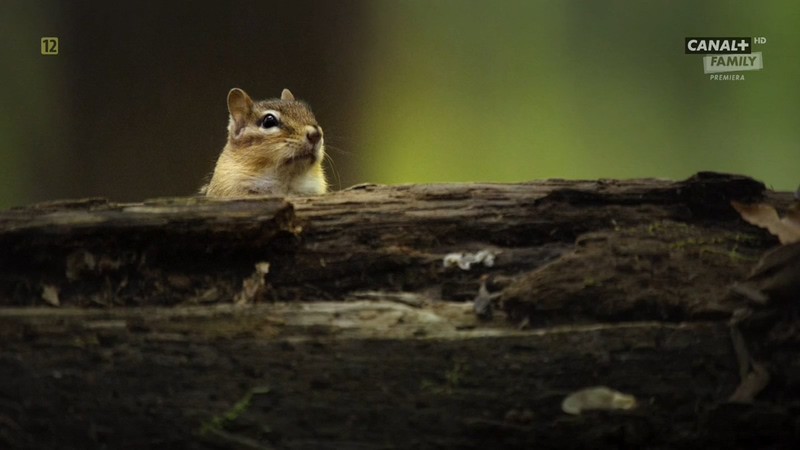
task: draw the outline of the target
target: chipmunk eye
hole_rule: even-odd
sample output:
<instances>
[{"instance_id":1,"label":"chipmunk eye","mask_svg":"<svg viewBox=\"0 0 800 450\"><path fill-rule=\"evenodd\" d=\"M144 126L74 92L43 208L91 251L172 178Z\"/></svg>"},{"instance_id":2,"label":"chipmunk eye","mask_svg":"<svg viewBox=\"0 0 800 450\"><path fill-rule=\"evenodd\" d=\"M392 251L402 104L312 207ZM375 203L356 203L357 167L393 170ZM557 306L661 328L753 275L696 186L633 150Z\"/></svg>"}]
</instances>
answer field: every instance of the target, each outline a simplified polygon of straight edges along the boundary
<instances>
[{"instance_id":1,"label":"chipmunk eye","mask_svg":"<svg viewBox=\"0 0 800 450\"><path fill-rule=\"evenodd\" d=\"M267 114L262 120L261 126L264 128L271 128L277 126L278 126L279 123L277 118L272 114Z\"/></svg>"}]
</instances>

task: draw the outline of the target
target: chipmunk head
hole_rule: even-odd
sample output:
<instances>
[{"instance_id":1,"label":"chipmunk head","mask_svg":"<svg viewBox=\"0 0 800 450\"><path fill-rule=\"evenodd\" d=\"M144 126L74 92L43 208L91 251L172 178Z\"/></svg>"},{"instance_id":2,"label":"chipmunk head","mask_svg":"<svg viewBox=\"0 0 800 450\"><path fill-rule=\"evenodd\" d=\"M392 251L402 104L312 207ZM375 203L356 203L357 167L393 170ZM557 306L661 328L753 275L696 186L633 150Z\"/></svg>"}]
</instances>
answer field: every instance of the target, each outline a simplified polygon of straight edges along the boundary
<instances>
[{"instance_id":1,"label":"chipmunk head","mask_svg":"<svg viewBox=\"0 0 800 450\"><path fill-rule=\"evenodd\" d=\"M280 98L254 102L242 89L234 88L228 93L227 104L229 113L228 136L227 143L220 154L209 182L199 192L211 197L224 197L271 194L280 195L318 195L327 192L327 184L322 164L325 155L324 148L323 132L309 106L303 102L297 101L288 89L284 89Z\"/></svg>"},{"instance_id":2,"label":"chipmunk head","mask_svg":"<svg viewBox=\"0 0 800 450\"><path fill-rule=\"evenodd\" d=\"M254 102L243 89L235 88L228 93L227 103L230 116L228 130L228 144L232 152L236 154L238 160L246 162L254 167L275 167L292 174L302 173L320 163L324 156L324 147L323 132L309 106L303 102L296 100L288 89L284 89L280 98Z\"/></svg>"}]
</instances>

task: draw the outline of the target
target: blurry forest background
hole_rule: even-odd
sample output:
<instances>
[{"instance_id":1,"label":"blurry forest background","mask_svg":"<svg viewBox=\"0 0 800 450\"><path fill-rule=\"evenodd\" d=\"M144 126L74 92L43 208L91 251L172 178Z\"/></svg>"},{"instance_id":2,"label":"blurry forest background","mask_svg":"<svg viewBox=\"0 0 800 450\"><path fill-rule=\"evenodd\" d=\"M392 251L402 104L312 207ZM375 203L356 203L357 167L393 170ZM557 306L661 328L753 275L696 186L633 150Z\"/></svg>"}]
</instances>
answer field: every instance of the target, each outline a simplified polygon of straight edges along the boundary
<instances>
[{"instance_id":1,"label":"blurry forest background","mask_svg":"<svg viewBox=\"0 0 800 450\"><path fill-rule=\"evenodd\" d=\"M285 86L312 105L323 128L337 174L329 169L334 189L361 182L393 183L467 181L512 182L543 178L659 177L682 178L702 169L746 173L778 189L793 190L800 181L800 2L789 0L756 2L724 1L623 1L443 0L229 1L203 2L146 0L130 2L47 0L3 0L0 15L0 208L59 198L101 196L121 201L191 194L203 183L225 141L227 90L238 85L257 98L277 96ZM744 72L746 81L711 81L703 73L701 56L683 54L686 36L764 36L768 42L754 49L764 53L764 71ZM61 43L59 56L40 56L40 37L57 36Z\"/></svg>"}]
</instances>

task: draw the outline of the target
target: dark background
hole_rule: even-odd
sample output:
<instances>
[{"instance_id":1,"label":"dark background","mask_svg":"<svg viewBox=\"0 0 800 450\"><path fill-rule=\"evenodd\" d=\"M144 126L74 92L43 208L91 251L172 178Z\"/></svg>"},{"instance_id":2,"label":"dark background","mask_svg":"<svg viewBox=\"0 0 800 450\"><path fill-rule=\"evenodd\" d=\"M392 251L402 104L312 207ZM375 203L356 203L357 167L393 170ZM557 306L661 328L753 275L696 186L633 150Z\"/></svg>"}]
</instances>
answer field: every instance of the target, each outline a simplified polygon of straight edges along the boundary
<instances>
[{"instance_id":1,"label":"dark background","mask_svg":"<svg viewBox=\"0 0 800 450\"><path fill-rule=\"evenodd\" d=\"M225 142L227 122L226 94L233 87L243 87L255 98L279 96L281 88L288 87L300 98L308 99L326 130L347 130L353 109L349 104L336 105L337 99L357 96L359 54L365 35L357 2L185 2L151 1L112 3L101 1L59 2L27 2L16 5L16 20L38 22L14 35L15 44L26 44L25 52L38 53L39 36L59 36L59 56L39 56L26 67L6 67L14 72L2 87L16 141L4 140L4 152L21 154L3 161L3 204L53 198L99 195L121 200L133 200L147 197L190 194L197 190ZM336 132L326 138L336 147Z\"/></svg>"}]
</instances>

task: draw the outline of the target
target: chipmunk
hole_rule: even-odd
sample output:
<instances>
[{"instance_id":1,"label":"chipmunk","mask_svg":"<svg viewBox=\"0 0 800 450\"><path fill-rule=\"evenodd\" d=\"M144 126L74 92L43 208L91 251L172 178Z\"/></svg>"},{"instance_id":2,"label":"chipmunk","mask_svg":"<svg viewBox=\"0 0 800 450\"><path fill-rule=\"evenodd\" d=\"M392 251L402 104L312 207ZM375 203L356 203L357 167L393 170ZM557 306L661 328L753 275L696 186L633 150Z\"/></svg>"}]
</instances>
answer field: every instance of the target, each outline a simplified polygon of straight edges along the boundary
<instances>
[{"instance_id":1,"label":"chipmunk","mask_svg":"<svg viewBox=\"0 0 800 450\"><path fill-rule=\"evenodd\" d=\"M228 94L227 101L229 120L227 142L218 159L208 184L200 188L200 193L210 197L226 197L264 194L287 195L317 195L327 192L327 184L322 165L324 154L323 132L307 103L296 100L288 89L284 89L280 99L272 99L254 102L245 91L235 87Z\"/></svg>"}]
</instances>

